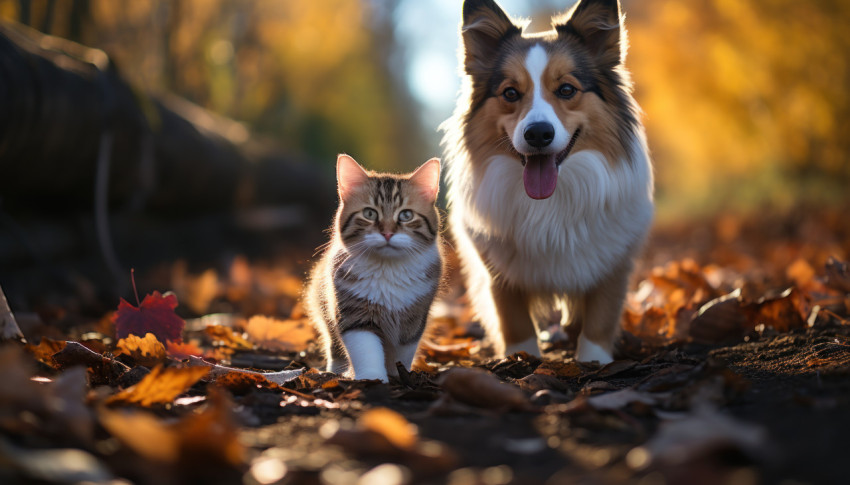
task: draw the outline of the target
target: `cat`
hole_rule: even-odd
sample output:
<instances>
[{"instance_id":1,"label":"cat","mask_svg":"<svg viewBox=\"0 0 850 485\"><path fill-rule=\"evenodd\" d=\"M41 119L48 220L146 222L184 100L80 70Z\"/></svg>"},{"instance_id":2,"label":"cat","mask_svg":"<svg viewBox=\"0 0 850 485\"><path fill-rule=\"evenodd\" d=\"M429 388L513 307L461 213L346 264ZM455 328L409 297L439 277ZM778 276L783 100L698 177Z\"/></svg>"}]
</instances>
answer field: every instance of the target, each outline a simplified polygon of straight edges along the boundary
<instances>
[{"instance_id":1,"label":"cat","mask_svg":"<svg viewBox=\"0 0 850 485\"><path fill-rule=\"evenodd\" d=\"M388 377L397 375L396 361L410 369L427 321L429 310L439 288L443 273L443 254L439 214L435 206L440 180L440 160L435 158L427 161L411 174L397 175L366 171L350 156L341 153L337 160L338 191L340 204L331 229L331 240L311 272L305 295L305 310L321 337L328 370L348 378L388 381Z\"/></svg>"}]
</instances>

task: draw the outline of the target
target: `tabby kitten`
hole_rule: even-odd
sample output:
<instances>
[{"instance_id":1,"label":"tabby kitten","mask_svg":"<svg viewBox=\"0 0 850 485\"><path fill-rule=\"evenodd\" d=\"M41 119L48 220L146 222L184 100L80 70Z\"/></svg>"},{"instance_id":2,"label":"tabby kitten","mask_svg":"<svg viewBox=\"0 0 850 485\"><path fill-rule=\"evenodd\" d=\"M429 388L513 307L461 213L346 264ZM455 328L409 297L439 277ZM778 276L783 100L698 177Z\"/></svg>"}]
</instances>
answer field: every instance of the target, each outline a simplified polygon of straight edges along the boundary
<instances>
[{"instance_id":1,"label":"tabby kitten","mask_svg":"<svg viewBox=\"0 0 850 485\"><path fill-rule=\"evenodd\" d=\"M425 327L429 311L442 277L442 246L439 232L440 222L435 203L439 187L440 161L435 158L426 162L410 175L379 174L365 171L352 157L343 154L338 156L337 173L340 204L331 230L332 238L320 260L312 270L305 297L306 312L322 336L328 371L350 378L388 380L388 375L397 375L396 362L401 361L409 370Z\"/></svg>"}]
</instances>

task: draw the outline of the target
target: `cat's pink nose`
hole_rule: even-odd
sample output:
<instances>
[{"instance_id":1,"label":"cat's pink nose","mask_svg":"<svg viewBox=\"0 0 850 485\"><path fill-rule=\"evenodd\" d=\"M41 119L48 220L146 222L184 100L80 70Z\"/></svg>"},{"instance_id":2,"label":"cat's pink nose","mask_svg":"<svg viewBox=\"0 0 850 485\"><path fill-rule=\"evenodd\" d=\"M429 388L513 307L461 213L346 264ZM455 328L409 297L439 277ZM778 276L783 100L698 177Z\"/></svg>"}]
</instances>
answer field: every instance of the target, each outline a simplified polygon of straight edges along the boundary
<instances>
[{"instance_id":1,"label":"cat's pink nose","mask_svg":"<svg viewBox=\"0 0 850 485\"><path fill-rule=\"evenodd\" d=\"M383 235L387 241L388 243L390 240L393 235L393 233L383 233Z\"/></svg>"}]
</instances>

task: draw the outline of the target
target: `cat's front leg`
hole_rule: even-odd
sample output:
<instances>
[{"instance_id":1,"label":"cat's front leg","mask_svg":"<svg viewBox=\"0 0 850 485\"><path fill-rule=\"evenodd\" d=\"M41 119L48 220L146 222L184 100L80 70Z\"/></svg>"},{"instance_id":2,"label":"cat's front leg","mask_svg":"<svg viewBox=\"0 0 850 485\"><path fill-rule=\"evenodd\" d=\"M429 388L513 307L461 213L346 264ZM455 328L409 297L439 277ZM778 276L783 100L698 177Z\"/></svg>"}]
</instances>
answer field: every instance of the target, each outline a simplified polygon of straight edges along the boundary
<instances>
[{"instance_id":1,"label":"cat's front leg","mask_svg":"<svg viewBox=\"0 0 850 485\"><path fill-rule=\"evenodd\" d=\"M388 383L388 377L386 368L383 344L379 336L368 330L351 330L342 333L341 336L351 362L355 379L376 379Z\"/></svg>"}]
</instances>

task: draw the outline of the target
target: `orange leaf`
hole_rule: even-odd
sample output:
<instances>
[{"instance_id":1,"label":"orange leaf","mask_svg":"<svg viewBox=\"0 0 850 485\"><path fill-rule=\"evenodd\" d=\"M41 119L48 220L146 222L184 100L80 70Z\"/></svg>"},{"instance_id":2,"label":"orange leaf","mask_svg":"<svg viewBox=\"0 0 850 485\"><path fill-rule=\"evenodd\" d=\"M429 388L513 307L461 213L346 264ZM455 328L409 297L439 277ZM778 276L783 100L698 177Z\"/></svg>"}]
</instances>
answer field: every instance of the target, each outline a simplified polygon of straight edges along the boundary
<instances>
[{"instance_id":1,"label":"orange leaf","mask_svg":"<svg viewBox=\"0 0 850 485\"><path fill-rule=\"evenodd\" d=\"M270 350L291 351L300 351L306 349L309 343L315 340L317 336L314 329L307 320L287 320L283 321L263 316L255 316L250 318L245 329L250 339L259 346Z\"/></svg>"},{"instance_id":2,"label":"orange leaf","mask_svg":"<svg viewBox=\"0 0 850 485\"><path fill-rule=\"evenodd\" d=\"M64 349L67 343L65 340L53 340L46 337L42 337L38 345L27 344L25 347L27 351L34 355L36 359L45 364L56 369L60 368L53 358L54 355Z\"/></svg>"},{"instance_id":3,"label":"orange leaf","mask_svg":"<svg viewBox=\"0 0 850 485\"><path fill-rule=\"evenodd\" d=\"M581 375L582 371L578 364L573 361L567 362L562 361L544 360L533 373L536 374L563 377L576 377Z\"/></svg>"},{"instance_id":4,"label":"orange leaf","mask_svg":"<svg viewBox=\"0 0 850 485\"><path fill-rule=\"evenodd\" d=\"M363 429L375 432L383 436L392 444L398 448L403 449L411 449L418 441L416 426L408 422L403 416L396 412L387 408L378 407L370 410L364 413L357 422Z\"/></svg>"},{"instance_id":5,"label":"orange leaf","mask_svg":"<svg viewBox=\"0 0 850 485\"><path fill-rule=\"evenodd\" d=\"M146 296L139 307L135 307L122 298L119 304L118 309L113 318L116 330L116 338L122 339L132 334L142 336L148 333L153 333L160 342L176 341L174 342L182 342L182 332L185 322L174 311L178 304L176 296L170 293L163 295L155 291Z\"/></svg>"},{"instance_id":6,"label":"orange leaf","mask_svg":"<svg viewBox=\"0 0 850 485\"><path fill-rule=\"evenodd\" d=\"M213 339L214 343L220 343L230 348L241 350L252 350L254 346L251 343L228 327L217 325L213 325L205 327L204 332Z\"/></svg>"},{"instance_id":7,"label":"orange leaf","mask_svg":"<svg viewBox=\"0 0 850 485\"><path fill-rule=\"evenodd\" d=\"M244 459L244 449L238 440L238 428L233 421L231 414L232 405L223 393L211 388L207 406L198 413L191 414L172 424L167 424L162 420L147 412L120 412L102 408L98 412L99 419L104 428L127 447L139 455L153 461L168 463L179 463L189 466L213 466L217 464L240 465Z\"/></svg>"},{"instance_id":8,"label":"orange leaf","mask_svg":"<svg viewBox=\"0 0 850 485\"><path fill-rule=\"evenodd\" d=\"M151 367L159 363L163 363L167 358L165 346L151 333L147 333L143 339L136 335L130 335L123 339L119 340L116 346L118 350L117 355L125 355L129 356L137 363L144 366Z\"/></svg>"},{"instance_id":9,"label":"orange leaf","mask_svg":"<svg viewBox=\"0 0 850 485\"><path fill-rule=\"evenodd\" d=\"M167 342L166 347L168 356L178 360L184 360L190 357L203 355L203 350L194 343L192 342L184 342L180 343L174 342Z\"/></svg>"},{"instance_id":10,"label":"orange leaf","mask_svg":"<svg viewBox=\"0 0 850 485\"><path fill-rule=\"evenodd\" d=\"M771 327L782 333L791 329L805 327L810 310L808 302L805 297L797 288L789 288L778 297L772 298L766 298L754 304L751 308L751 326L762 324L767 327Z\"/></svg>"},{"instance_id":11,"label":"orange leaf","mask_svg":"<svg viewBox=\"0 0 850 485\"><path fill-rule=\"evenodd\" d=\"M106 404L137 404L146 407L158 404L169 404L178 396L186 391L199 380L207 376L211 370L207 367L165 368L157 366L137 384L107 399Z\"/></svg>"},{"instance_id":12,"label":"orange leaf","mask_svg":"<svg viewBox=\"0 0 850 485\"><path fill-rule=\"evenodd\" d=\"M442 377L442 387L454 398L458 401L478 407L511 410L526 410L530 408L530 404L526 396L517 386L500 381L495 375L481 369L473 368L458 368L449 369Z\"/></svg>"}]
</instances>

